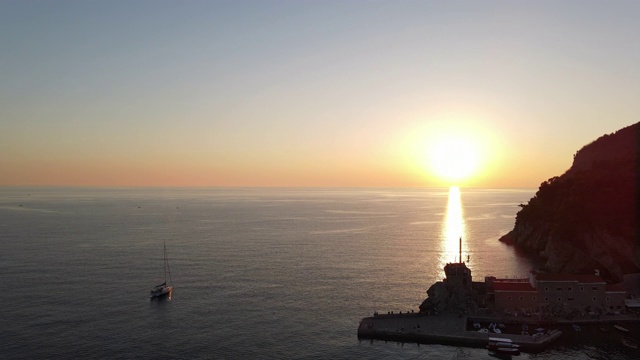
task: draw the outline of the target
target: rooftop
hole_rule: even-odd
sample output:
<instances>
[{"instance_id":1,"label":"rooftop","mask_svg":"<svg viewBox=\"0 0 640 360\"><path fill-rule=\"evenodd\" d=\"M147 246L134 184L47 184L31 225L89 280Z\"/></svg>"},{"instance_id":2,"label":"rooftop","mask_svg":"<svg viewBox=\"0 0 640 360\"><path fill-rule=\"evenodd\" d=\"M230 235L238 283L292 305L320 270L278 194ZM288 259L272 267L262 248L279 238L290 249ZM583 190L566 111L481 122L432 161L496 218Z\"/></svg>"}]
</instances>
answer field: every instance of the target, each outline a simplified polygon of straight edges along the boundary
<instances>
[{"instance_id":1,"label":"rooftop","mask_svg":"<svg viewBox=\"0 0 640 360\"><path fill-rule=\"evenodd\" d=\"M595 275L581 274L555 273L536 273L535 275L536 281L562 282L568 282L591 283L598 283L605 284L605 281L600 277Z\"/></svg>"},{"instance_id":2,"label":"rooftop","mask_svg":"<svg viewBox=\"0 0 640 360\"><path fill-rule=\"evenodd\" d=\"M617 283L619 284L614 284L606 285L606 291L611 292L626 292L626 289L623 283Z\"/></svg>"},{"instance_id":3,"label":"rooftop","mask_svg":"<svg viewBox=\"0 0 640 360\"><path fill-rule=\"evenodd\" d=\"M502 281L498 282L494 282L493 285L494 291L523 291L536 292L537 290L531 286L530 282L511 282Z\"/></svg>"}]
</instances>

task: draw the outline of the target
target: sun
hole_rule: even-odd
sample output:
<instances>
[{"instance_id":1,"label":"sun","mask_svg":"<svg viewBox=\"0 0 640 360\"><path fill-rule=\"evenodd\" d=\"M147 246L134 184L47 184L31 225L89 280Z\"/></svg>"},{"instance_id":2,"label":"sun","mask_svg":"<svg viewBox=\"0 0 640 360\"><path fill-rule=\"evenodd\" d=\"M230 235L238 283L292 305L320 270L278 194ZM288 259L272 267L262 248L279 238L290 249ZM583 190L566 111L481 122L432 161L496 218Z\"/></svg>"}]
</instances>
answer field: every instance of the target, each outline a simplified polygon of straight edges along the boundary
<instances>
[{"instance_id":1,"label":"sun","mask_svg":"<svg viewBox=\"0 0 640 360\"><path fill-rule=\"evenodd\" d=\"M407 132L407 136L401 138L402 142L401 148L406 154L406 166L430 186L439 186L484 187L489 179L496 177L501 164L504 160L503 140L500 134L500 128L490 121L483 118L461 114L443 115L436 118L421 119L421 123L417 124Z\"/></svg>"},{"instance_id":2,"label":"sun","mask_svg":"<svg viewBox=\"0 0 640 360\"><path fill-rule=\"evenodd\" d=\"M427 156L429 172L444 181L455 184L462 182L470 178L478 171L480 162L479 155L479 148L472 138L458 134L444 134L432 140L427 147Z\"/></svg>"}]
</instances>

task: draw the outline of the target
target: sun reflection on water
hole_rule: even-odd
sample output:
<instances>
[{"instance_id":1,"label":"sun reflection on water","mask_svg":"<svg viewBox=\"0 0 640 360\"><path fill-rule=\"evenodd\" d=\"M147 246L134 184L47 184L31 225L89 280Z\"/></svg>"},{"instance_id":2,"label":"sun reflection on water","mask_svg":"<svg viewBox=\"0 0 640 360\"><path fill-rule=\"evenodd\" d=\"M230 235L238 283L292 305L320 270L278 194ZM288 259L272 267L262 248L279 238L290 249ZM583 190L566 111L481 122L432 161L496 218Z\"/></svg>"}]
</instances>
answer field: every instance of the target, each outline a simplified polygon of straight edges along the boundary
<instances>
[{"instance_id":1,"label":"sun reflection on water","mask_svg":"<svg viewBox=\"0 0 640 360\"><path fill-rule=\"evenodd\" d=\"M464 243L466 237L466 228L463 214L460 190L458 186L452 186L449 190L447 209L442 228L442 238L440 258L441 268L449 262L456 262L464 260L459 258L459 239L462 238Z\"/></svg>"}]
</instances>

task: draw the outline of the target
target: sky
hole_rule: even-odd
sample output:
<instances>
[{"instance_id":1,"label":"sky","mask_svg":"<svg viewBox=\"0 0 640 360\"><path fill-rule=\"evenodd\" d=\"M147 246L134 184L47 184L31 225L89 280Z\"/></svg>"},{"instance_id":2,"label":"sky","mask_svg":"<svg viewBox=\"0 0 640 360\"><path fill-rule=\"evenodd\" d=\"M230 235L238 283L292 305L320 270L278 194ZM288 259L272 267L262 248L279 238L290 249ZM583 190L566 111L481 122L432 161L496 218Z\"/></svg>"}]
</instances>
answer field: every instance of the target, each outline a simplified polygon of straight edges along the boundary
<instances>
[{"instance_id":1,"label":"sky","mask_svg":"<svg viewBox=\"0 0 640 360\"><path fill-rule=\"evenodd\" d=\"M3 1L0 9L0 186L142 186L425 187L454 185L491 188L537 187L542 181L568 170L575 152L596 138L640 121L640 2L636 1L206 1ZM437 167L466 163L467 172L455 178Z\"/></svg>"}]
</instances>

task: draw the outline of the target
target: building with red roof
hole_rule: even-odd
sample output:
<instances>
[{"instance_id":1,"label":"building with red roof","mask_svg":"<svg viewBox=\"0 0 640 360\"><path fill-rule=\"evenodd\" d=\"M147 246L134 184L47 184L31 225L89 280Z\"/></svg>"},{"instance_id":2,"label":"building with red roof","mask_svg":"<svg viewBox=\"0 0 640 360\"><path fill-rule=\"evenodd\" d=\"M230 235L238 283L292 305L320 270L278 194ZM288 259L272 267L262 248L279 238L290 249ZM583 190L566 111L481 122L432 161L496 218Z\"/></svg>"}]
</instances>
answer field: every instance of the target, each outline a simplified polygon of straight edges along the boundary
<instances>
[{"instance_id":1,"label":"building with red roof","mask_svg":"<svg viewBox=\"0 0 640 360\"><path fill-rule=\"evenodd\" d=\"M624 301L626 294L623 284L608 285L597 273L593 275L575 274L553 274L532 271L527 279L498 279L494 277L487 277L485 281L490 299L494 300L495 306L499 309L511 309L516 312L521 311L529 311L533 312L543 307L551 308L568 311L594 311L599 310L609 312L625 312Z\"/></svg>"}]
</instances>

